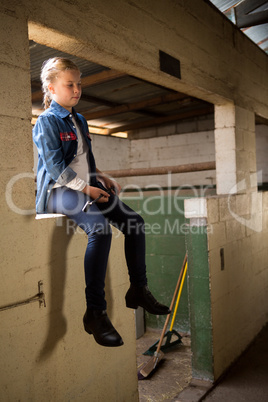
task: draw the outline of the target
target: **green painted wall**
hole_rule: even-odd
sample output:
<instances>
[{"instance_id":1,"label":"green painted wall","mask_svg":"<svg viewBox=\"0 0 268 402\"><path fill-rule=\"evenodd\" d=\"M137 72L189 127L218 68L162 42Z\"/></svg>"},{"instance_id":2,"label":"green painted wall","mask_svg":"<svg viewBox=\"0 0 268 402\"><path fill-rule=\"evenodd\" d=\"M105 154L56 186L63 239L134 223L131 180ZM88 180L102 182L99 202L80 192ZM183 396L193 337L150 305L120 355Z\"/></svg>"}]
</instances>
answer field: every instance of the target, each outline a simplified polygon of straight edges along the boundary
<instances>
[{"instance_id":1,"label":"green painted wall","mask_svg":"<svg viewBox=\"0 0 268 402\"><path fill-rule=\"evenodd\" d=\"M186 236L186 243L188 258L188 273L189 295L190 321L192 360L192 374L194 378L204 379L213 381L213 353L212 332L211 309L211 302L209 282L209 270L206 226L189 226L189 230Z\"/></svg>"},{"instance_id":2,"label":"green painted wall","mask_svg":"<svg viewBox=\"0 0 268 402\"><path fill-rule=\"evenodd\" d=\"M144 218L146 225L146 258L148 282L150 289L156 298L161 302L169 306L171 302L185 255L186 251L185 242L185 230L186 224L184 214L184 198L179 198L172 195L147 195L143 193L143 197L124 197L123 201L140 214ZM190 327L189 318L187 281L185 281L174 325L175 330L183 332L189 332ZM152 328L163 328L165 322L166 316L156 316L146 313L146 326Z\"/></svg>"}]
</instances>

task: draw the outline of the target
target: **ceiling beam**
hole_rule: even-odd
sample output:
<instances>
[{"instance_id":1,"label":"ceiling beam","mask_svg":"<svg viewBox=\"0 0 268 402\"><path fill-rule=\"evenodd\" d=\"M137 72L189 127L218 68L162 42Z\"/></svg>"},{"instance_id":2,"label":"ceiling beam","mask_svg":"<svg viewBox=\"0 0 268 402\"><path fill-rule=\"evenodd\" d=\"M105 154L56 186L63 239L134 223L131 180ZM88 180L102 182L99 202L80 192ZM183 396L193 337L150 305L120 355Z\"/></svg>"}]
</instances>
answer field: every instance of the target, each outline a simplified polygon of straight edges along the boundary
<instances>
[{"instance_id":1,"label":"ceiling beam","mask_svg":"<svg viewBox=\"0 0 268 402\"><path fill-rule=\"evenodd\" d=\"M241 0L235 7L236 11L242 14L248 14L252 12L258 8L262 6L266 3L267 3L267 0Z\"/></svg>"},{"instance_id":2,"label":"ceiling beam","mask_svg":"<svg viewBox=\"0 0 268 402\"><path fill-rule=\"evenodd\" d=\"M96 74L85 76L87 77L82 77L81 82L83 88L89 87L94 85L101 84L108 81L126 76L126 74L124 73L119 72L115 70L105 70L101 72Z\"/></svg>"},{"instance_id":3,"label":"ceiling beam","mask_svg":"<svg viewBox=\"0 0 268 402\"><path fill-rule=\"evenodd\" d=\"M260 7L268 1L265 0L243 0L234 8L236 20L236 24L239 29L263 24L268 22L268 10L261 11L252 13L252 12Z\"/></svg>"},{"instance_id":4,"label":"ceiling beam","mask_svg":"<svg viewBox=\"0 0 268 402\"><path fill-rule=\"evenodd\" d=\"M104 117L112 116L118 114L134 111L138 111L143 113L148 111L143 110L143 109L161 104L168 103L180 100L182 100L184 103L186 99L189 100L192 98L186 97L185 99L185 95L178 93L173 93L161 96L160 96L143 101L120 105L111 108L98 111L94 112L83 112L83 116L88 120L93 120Z\"/></svg>"},{"instance_id":5,"label":"ceiling beam","mask_svg":"<svg viewBox=\"0 0 268 402\"><path fill-rule=\"evenodd\" d=\"M185 111L171 115L157 118L140 122L129 124L123 126L119 126L111 129L107 129L109 135L119 132L125 132L140 129L152 127L157 126L171 122L180 120L192 117L213 113L214 109L213 105L209 105L204 107L196 109Z\"/></svg>"},{"instance_id":6,"label":"ceiling beam","mask_svg":"<svg viewBox=\"0 0 268 402\"><path fill-rule=\"evenodd\" d=\"M82 93L80 100L88 102L98 105L106 106L111 108L116 106L119 105L118 103L101 98L90 95L84 94ZM88 109L89 108L85 108L83 112L81 112L84 116L84 113L87 113Z\"/></svg>"}]
</instances>

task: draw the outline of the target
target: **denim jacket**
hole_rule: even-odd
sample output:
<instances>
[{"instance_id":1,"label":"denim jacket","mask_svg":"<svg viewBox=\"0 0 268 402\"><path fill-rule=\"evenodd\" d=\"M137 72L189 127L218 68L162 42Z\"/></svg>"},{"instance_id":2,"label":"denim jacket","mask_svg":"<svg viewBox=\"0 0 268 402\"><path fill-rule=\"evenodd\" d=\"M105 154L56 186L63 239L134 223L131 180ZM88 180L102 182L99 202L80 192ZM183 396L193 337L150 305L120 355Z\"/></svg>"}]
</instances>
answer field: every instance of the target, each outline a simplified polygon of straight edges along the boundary
<instances>
[{"instance_id":1,"label":"denim jacket","mask_svg":"<svg viewBox=\"0 0 268 402\"><path fill-rule=\"evenodd\" d=\"M75 157L77 152L77 135L76 130L72 121L72 115L75 117L77 121L89 147L89 156L91 180L91 184L94 184L96 169L94 157L92 152L91 141L89 134L87 123L84 117L72 110L72 114L64 108L54 101L52 101L50 107L43 112L38 118L33 130L33 140L37 147L38 153L37 182L36 209L37 213L45 213L50 192L56 182L63 186L75 178L77 174L68 166Z\"/></svg>"}]
</instances>

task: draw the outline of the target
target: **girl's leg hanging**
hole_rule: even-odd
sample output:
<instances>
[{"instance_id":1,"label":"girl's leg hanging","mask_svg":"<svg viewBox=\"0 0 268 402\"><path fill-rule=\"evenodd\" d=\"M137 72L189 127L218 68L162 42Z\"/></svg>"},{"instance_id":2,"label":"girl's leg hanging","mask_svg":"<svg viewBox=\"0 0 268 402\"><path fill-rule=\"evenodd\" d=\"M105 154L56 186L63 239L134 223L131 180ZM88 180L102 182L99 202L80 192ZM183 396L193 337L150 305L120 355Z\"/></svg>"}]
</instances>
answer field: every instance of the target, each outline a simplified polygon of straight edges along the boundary
<instances>
[{"instance_id":1,"label":"girl's leg hanging","mask_svg":"<svg viewBox=\"0 0 268 402\"><path fill-rule=\"evenodd\" d=\"M125 298L127 307L136 309L140 306L150 313L158 315L165 315L171 313L168 307L158 302L151 293L147 285L145 258L145 225L142 217L132 210L120 200L118 198L111 195L107 204L100 204L99 207L102 211L104 215L109 221L112 224L122 231L125 236L125 251L131 286L127 292Z\"/></svg>"},{"instance_id":2,"label":"girl's leg hanging","mask_svg":"<svg viewBox=\"0 0 268 402\"><path fill-rule=\"evenodd\" d=\"M147 286L145 258L145 241L144 222L141 217L122 202L118 197L111 194L108 202L95 204L92 205L87 213L81 211L88 198L82 193L62 187L53 190L48 203L48 211L62 213L75 221L88 235L88 243L85 258L86 296L88 308L92 311L106 310L106 302L104 296L104 287L107 264L111 241L111 232L109 222L123 232L125 239L125 253L131 285L126 295L126 306L132 308L142 307L152 314L167 314L170 312L168 307L161 304L153 297ZM103 339L106 329L99 330L95 325L97 321L92 316L93 323L86 319L87 332L92 331L97 341L102 344L106 343L107 339ZM113 339L109 339L109 343L121 344L121 338L112 326L112 335ZM105 327L110 327L105 317Z\"/></svg>"},{"instance_id":3,"label":"girl's leg hanging","mask_svg":"<svg viewBox=\"0 0 268 402\"><path fill-rule=\"evenodd\" d=\"M105 218L94 203L88 212L82 212L82 208L88 199L82 192L78 192L64 187L60 187L53 190L50 196L48 204L48 212L60 213L64 214L71 219L81 228L85 231L88 237L88 242L84 258L84 262L86 289L86 301L89 308L96 310L106 310L105 292L104 291L106 271L111 242L111 231L110 226Z\"/></svg>"},{"instance_id":4,"label":"girl's leg hanging","mask_svg":"<svg viewBox=\"0 0 268 402\"><path fill-rule=\"evenodd\" d=\"M119 229L124 234L125 240L125 256L131 284L138 287L146 286L147 282L145 256L145 238L144 221L142 217L121 201L118 197L111 194L109 201L106 203L98 204L99 209L112 225Z\"/></svg>"}]
</instances>

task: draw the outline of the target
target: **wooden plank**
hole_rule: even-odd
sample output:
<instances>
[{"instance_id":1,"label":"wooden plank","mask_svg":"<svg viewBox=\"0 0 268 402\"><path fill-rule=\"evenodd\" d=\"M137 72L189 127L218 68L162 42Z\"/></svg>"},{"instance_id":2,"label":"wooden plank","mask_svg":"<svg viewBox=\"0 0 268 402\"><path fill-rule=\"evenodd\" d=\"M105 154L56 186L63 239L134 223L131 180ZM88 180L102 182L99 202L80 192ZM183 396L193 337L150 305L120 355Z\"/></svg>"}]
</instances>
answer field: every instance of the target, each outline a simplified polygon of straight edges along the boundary
<instances>
[{"instance_id":1,"label":"wooden plank","mask_svg":"<svg viewBox=\"0 0 268 402\"><path fill-rule=\"evenodd\" d=\"M88 120L92 120L100 118L114 115L127 112L139 110L154 106L161 104L182 100L182 98L185 103L186 96L180 93L173 93L153 98L144 101L136 102L131 103L117 106L112 108L99 111L95 112L83 112L84 117ZM188 96L187 98L189 101L190 99Z\"/></svg>"},{"instance_id":2,"label":"wooden plank","mask_svg":"<svg viewBox=\"0 0 268 402\"><path fill-rule=\"evenodd\" d=\"M113 70L105 70L101 72L96 74L87 76L82 78L81 80L82 88L85 88L94 85L100 84L108 81L126 76L126 74Z\"/></svg>"}]
</instances>

